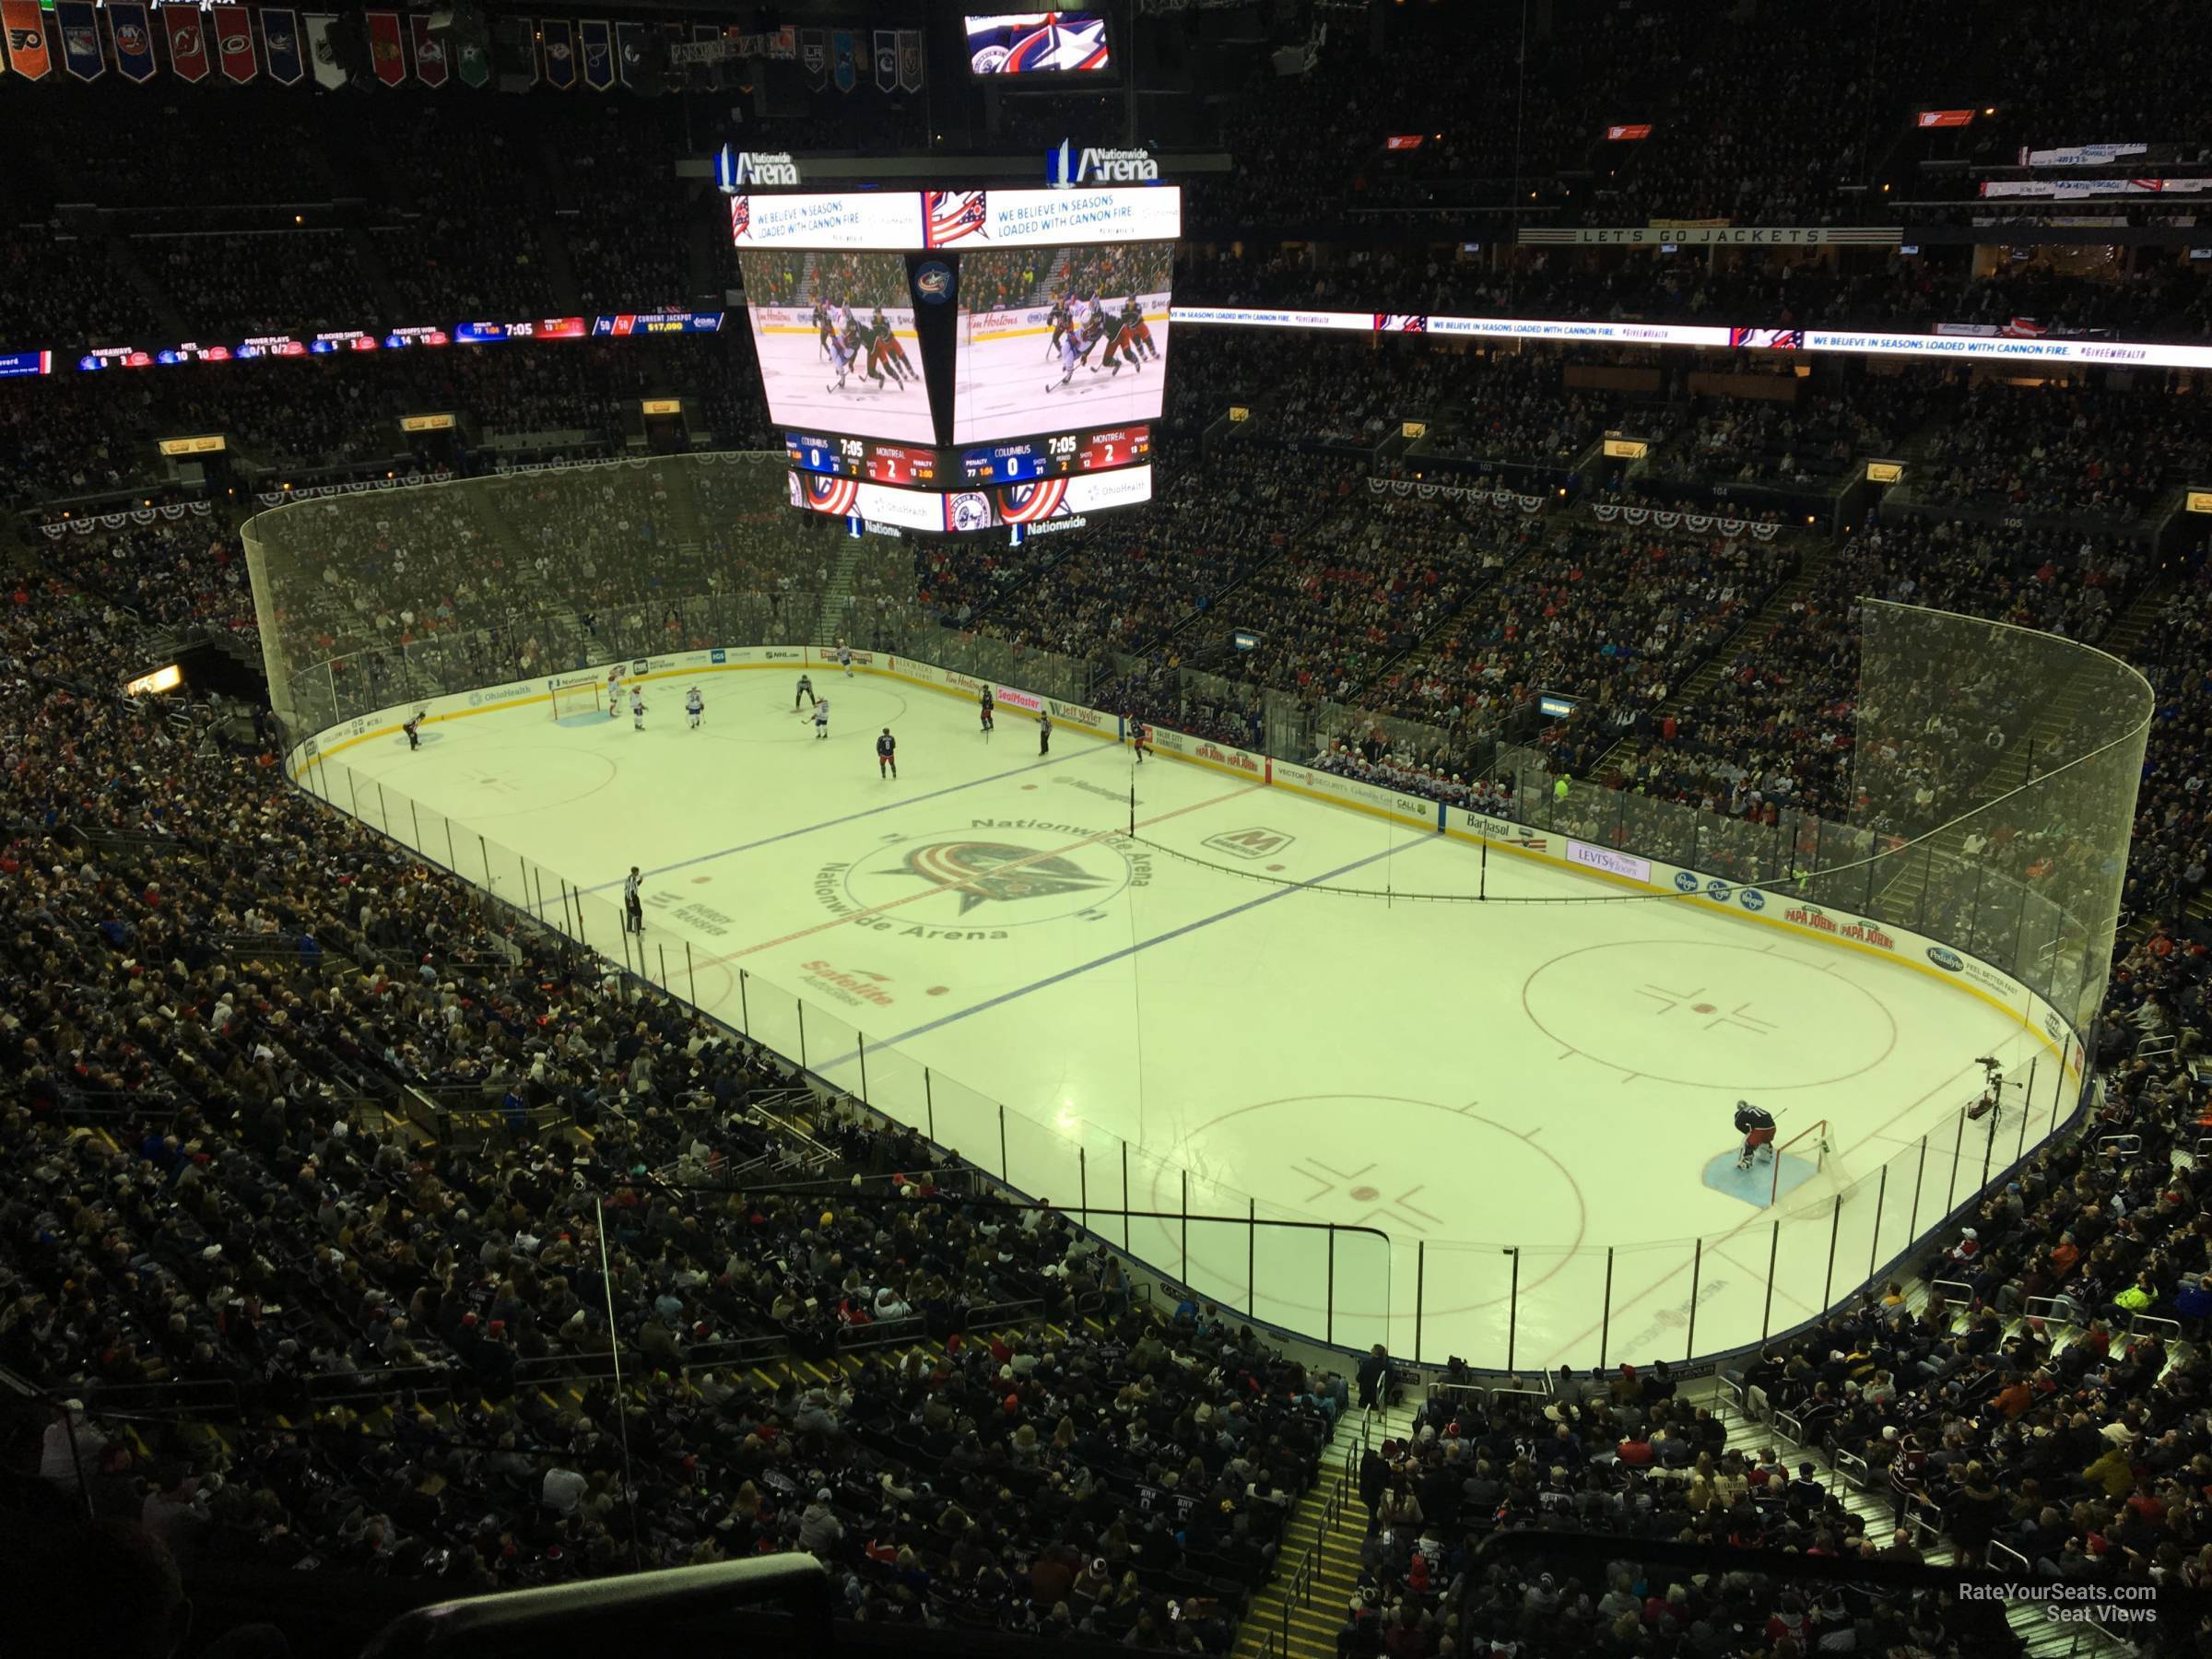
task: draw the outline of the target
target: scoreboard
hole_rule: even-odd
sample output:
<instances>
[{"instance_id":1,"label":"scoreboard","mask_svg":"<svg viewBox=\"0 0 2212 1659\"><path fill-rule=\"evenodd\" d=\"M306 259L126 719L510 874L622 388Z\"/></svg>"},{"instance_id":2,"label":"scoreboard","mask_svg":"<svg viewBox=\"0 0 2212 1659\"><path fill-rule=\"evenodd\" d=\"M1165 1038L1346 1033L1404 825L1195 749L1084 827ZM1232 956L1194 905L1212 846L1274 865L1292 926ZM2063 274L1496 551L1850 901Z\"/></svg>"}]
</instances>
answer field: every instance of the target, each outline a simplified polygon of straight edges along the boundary
<instances>
[{"instance_id":1,"label":"scoreboard","mask_svg":"<svg viewBox=\"0 0 2212 1659\"><path fill-rule=\"evenodd\" d=\"M1146 424L1003 441L970 447L960 451L960 480L964 483L1007 483L1094 472L1143 463L1150 458L1150 433Z\"/></svg>"},{"instance_id":2,"label":"scoreboard","mask_svg":"<svg viewBox=\"0 0 2212 1659\"><path fill-rule=\"evenodd\" d=\"M928 488L938 482L938 452L928 447L853 437L787 431L785 435L787 456L793 465L805 472L867 480L891 486Z\"/></svg>"}]
</instances>

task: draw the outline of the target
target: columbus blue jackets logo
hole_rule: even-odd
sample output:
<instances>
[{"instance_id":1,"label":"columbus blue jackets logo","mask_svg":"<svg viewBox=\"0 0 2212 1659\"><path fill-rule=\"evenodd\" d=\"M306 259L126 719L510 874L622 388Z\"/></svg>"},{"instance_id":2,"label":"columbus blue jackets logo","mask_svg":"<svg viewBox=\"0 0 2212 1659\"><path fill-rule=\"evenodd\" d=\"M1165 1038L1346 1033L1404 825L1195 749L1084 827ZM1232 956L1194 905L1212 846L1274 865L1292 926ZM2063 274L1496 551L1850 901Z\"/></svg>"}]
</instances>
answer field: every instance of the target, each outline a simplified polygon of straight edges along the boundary
<instances>
[{"instance_id":1,"label":"columbus blue jackets logo","mask_svg":"<svg viewBox=\"0 0 2212 1659\"><path fill-rule=\"evenodd\" d=\"M807 504L813 511L835 516L845 516L856 510L859 488L859 481L809 474L803 480Z\"/></svg>"},{"instance_id":2,"label":"columbus blue jackets logo","mask_svg":"<svg viewBox=\"0 0 2212 1659\"><path fill-rule=\"evenodd\" d=\"M941 304L950 296L953 284L952 273L947 265L933 261L923 265L917 269L914 285L917 295L927 303Z\"/></svg>"},{"instance_id":3,"label":"columbus blue jackets logo","mask_svg":"<svg viewBox=\"0 0 2212 1659\"><path fill-rule=\"evenodd\" d=\"M971 237L983 235L987 220L985 191L931 191L926 193L927 220L925 229L925 244L933 248L947 246Z\"/></svg>"},{"instance_id":4,"label":"columbus blue jackets logo","mask_svg":"<svg viewBox=\"0 0 2212 1659\"><path fill-rule=\"evenodd\" d=\"M1118 882L1112 876L1091 872L1065 855L1041 853L1036 848L998 841L966 841L926 844L910 849L900 872L958 894L961 916L984 904L1017 903L1023 900L1088 892Z\"/></svg>"},{"instance_id":5,"label":"columbus blue jackets logo","mask_svg":"<svg viewBox=\"0 0 2212 1659\"><path fill-rule=\"evenodd\" d=\"M1067 490L1067 479L1053 477L1006 487L999 491L1000 516L1009 524L1033 523L1051 517L1062 509Z\"/></svg>"}]
</instances>

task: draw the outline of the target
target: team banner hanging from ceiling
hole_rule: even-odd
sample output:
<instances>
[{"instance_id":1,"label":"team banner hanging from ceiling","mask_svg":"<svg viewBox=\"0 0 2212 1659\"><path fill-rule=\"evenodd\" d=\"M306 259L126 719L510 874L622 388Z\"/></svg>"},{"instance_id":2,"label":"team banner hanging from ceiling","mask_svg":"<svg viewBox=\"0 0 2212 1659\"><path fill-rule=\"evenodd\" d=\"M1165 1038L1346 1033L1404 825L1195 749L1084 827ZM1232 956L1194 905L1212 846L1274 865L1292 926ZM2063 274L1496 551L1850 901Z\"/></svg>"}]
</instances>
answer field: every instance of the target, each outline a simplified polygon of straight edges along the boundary
<instances>
[{"instance_id":1,"label":"team banner hanging from ceiling","mask_svg":"<svg viewBox=\"0 0 2212 1659\"><path fill-rule=\"evenodd\" d=\"M295 8L264 7L260 14L268 77L283 85L297 85L306 74L298 14Z\"/></svg>"},{"instance_id":2,"label":"team banner hanging from ceiling","mask_svg":"<svg viewBox=\"0 0 2212 1659\"><path fill-rule=\"evenodd\" d=\"M446 44L433 34L429 16L416 12L407 18L417 78L427 87L443 87L449 76Z\"/></svg>"},{"instance_id":3,"label":"team banner hanging from ceiling","mask_svg":"<svg viewBox=\"0 0 2212 1659\"><path fill-rule=\"evenodd\" d=\"M901 29L898 33L899 87L901 90L910 93L919 93L924 88L925 65L923 31L919 29Z\"/></svg>"},{"instance_id":4,"label":"team banner hanging from ceiling","mask_svg":"<svg viewBox=\"0 0 2212 1659\"><path fill-rule=\"evenodd\" d=\"M41 9L38 0L0 0L0 26L5 28L9 68L28 80L41 80L49 74L51 64Z\"/></svg>"},{"instance_id":5,"label":"team banner hanging from ceiling","mask_svg":"<svg viewBox=\"0 0 2212 1659\"><path fill-rule=\"evenodd\" d=\"M331 32L337 20L334 15L310 13L304 18L305 35L316 84L332 89L342 89L347 83L347 72L339 65Z\"/></svg>"},{"instance_id":6,"label":"team banner hanging from ceiling","mask_svg":"<svg viewBox=\"0 0 2212 1659\"><path fill-rule=\"evenodd\" d=\"M826 84L829 67L829 47L827 31L821 29L803 29L799 31L800 46L800 62L812 88L819 91Z\"/></svg>"},{"instance_id":7,"label":"team banner hanging from ceiling","mask_svg":"<svg viewBox=\"0 0 2212 1659\"><path fill-rule=\"evenodd\" d=\"M616 81L612 28L605 19L584 19L579 25L582 62L582 78L586 88L602 92L611 90Z\"/></svg>"},{"instance_id":8,"label":"team banner hanging from ceiling","mask_svg":"<svg viewBox=\"0 0 2212 1659\"><path fill-rule=\"evenodd\" d=\"M124 77L139 85L150 80L158 71L146 6L142 0L112 0L107 8L117 69Z\"/></svg>"},{"instance_id":9,"label":"team banner hanging from ceiling","mask_svg":"<svg viewBox=\"0 0 2212 1659\"><path fill-rule=\"evenodd\" d=\"M106 65L97 15L92 0L62 0L55 7L55 18L62 44L65 67L71 76L88 83L105 73Z\"/></svg>"},{"instance_id":10,"label":"team banner hanging from ceiling","mask_svg":"<svg viewBox=\"0 0 2212 1659\"><path fill-rule=\"evenodd\" d=\"M481 35L474 35L451 43L450 53L456 61L450 65L451 72L465 86L479 89L489 82L491 71L490 56L488 42Z\"/></svg>"},{"instance_id":11,"label":"team banner hanging from ceiling","mask_svg":"<svg viewBox=\"0 0 2212 1659\"><path fill-rule=\"evenodd\" d=\"M375 77L384 85L396 88L405 82L407 74L399 15L390 11L370 11L366 15L371 60Z\"/></svg>"},{"instance_id":12,"label":"team banner hanging from ceiling","mask_svg":"<svg viewBox=\"0 0 2212 1659\"><path fill-rule=\"evenodd\" d=\"M253 81L259 70L249 10L242 5L215 6L210 14L213 36L225 78L236 85Z\"/></svg>"},{"instance_id":13,"label":"team banner hanging from ceiling","mask_svg":"<svg viewBox=\"0 0 2212 1659\"><path fill-rule=\"evenodd\" d=\"M165 6L159 12L167 37L171 70L178 77L196 84L207 77L210 67L206 31L200 13L189 7Z\"/></svg>"},{"instance_id":14,"label":"team banner hanging from ceiling","mask_svg":"<svg viewBox=\"0 0 2212 1659\"><path fill-rule=\"evenodd\" d=\"M831 30L832 58L833 62L832 79L838 90L848 95L856 88L859 80L857 36L855 30L840 29Z\"/></svg>"},{"instance_id":15,"label":"team banner hanging from ceiling","mask_svg":"<svg viewBox=\"0 0 2212 1659\"><path fill-rule=\"evenodd\" d=\"M558 89L572 89L576 83L576 68L571 24L566 20L544 19L541 23L546 83Z\"/></svg>"},{"instance_id":16,"label":"team banner hanging from ceiling","mask_svg":"<svg viewBox=\"0 0 2212 1659\"><path fill-rule=\"evenodd\" d=\"M644 57L645 26L638 22L623 21L616 25L618 75L621 85L633 89L641 88L644 81Z\"/></svg>"},{"instance_id":17,"label":"team banner hanging from ceiling","mask_svg":"<svg viewBox=\"0 0 2212 1659\"><path fill-rule=\"evenodd\" d=\"M875 29L873 33L874 61L876 82L878 90L887 94L895 90L898 80L898 54L895 31L888 29Z\"/></svg>"}]
</instances>

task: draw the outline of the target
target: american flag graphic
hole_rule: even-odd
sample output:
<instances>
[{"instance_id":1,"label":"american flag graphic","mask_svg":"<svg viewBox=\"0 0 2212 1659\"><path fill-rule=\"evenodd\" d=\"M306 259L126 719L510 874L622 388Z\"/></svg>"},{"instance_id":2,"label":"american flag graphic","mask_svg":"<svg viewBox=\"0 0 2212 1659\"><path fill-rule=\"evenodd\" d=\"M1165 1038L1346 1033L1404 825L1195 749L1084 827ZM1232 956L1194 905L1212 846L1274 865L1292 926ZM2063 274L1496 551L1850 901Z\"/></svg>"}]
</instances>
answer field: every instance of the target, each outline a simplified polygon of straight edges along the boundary
<instances>
[{"instance_id":1,"label":"american flag graphic","mask_svg":"<svg viewBox=\"0 0 2212 1659\"><path fill-rule=\"evenodd\" d=\"M1054 478L1011 486L999 490L999 501L1002 519L1008 524L1034 523L1052 517L1061 507L1066 495L1067 479Z\"/></svg>"},{"instance_id":2,"label":"american flag graphic","mask_svg":"<svg viewBox=\"0 0 2212 1659\"><path fill-rule=\"evenodd\" d=\"M749 199L742 194L732 197L731 209L733 241L743 241L748 237L750 226Z\"/></svg>"},{"instance_id":3,"label":"american flag graphic","mask_svg":"<svg viewBox=\"0 0 2212 1659\"><path fill-rule=\"evenodd\" d=\"M937 191L926 192L925 245L931 249L944 247L983 232L986 216L986 193L982 191Z\"/></svg>"},{"instance_id":4,"label":"american flag graphic","mask_svg":"<svg viewBox=\"0 0 2212 1659\"><path fill-rule=\"evenodd\" d=\"M835 516L847 516L855 512L860 487L857 480L808 475L803 480L808 506L817 512Z\"/></svg>"}]
</instances>

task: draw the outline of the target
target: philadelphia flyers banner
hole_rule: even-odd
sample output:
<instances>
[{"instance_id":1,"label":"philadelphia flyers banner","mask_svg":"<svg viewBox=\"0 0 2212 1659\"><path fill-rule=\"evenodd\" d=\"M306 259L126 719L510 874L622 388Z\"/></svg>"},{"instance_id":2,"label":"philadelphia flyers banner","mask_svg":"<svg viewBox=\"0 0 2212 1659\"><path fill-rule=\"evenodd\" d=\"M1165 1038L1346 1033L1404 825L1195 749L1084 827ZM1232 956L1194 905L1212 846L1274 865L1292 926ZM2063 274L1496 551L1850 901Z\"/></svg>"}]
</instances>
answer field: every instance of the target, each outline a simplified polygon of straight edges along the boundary
<instances>
[{"instance_id":1,"label":"philadelphia flyers banner","mask_svg":"<svg viewBox=\"0 0 2212 1659\"><path fill-rule=\"evenodd\" d=\"M376 78L384 85L396 88L406 79L406 65L402 41L399 14L388 11L371 11L366 14L371 58Z\"/></svg>"},{"instance_id":2,"label":"philadelphia flyers banner","mask_svg":"<svg viewBox=\"0 0 2212 1659\"><path fill-rule=\"evenodd\" d=\"M42 13L38 0L0 0L0 25L5 30L9 68L28 80L41 80L50 73L51 62Z\"/></svg>"},{"instance_id":3,"label":"philadelphia flyers banner","mask_svg":"<svg viewBox=\"0 0 2212 1659\"><path fill-rule=\"evenodd\" d=\"M218 53L225 78L237 85L253 81L259 69L250 12L241 5L218 5L209 14Z\"/></svg>"},{"instance_id":4,"label":"philadelphia flyers banner","mask_svg":"<svg viewBox=\"0 0 2212 1659\"><path fill-rule=\"evenodd\" d=\"M188 6L163 6L159 14L164 25L172 73L183 80L195 83L205 80L211 70L206 37L200 12Z\"/></svg>"}]
</instances>

